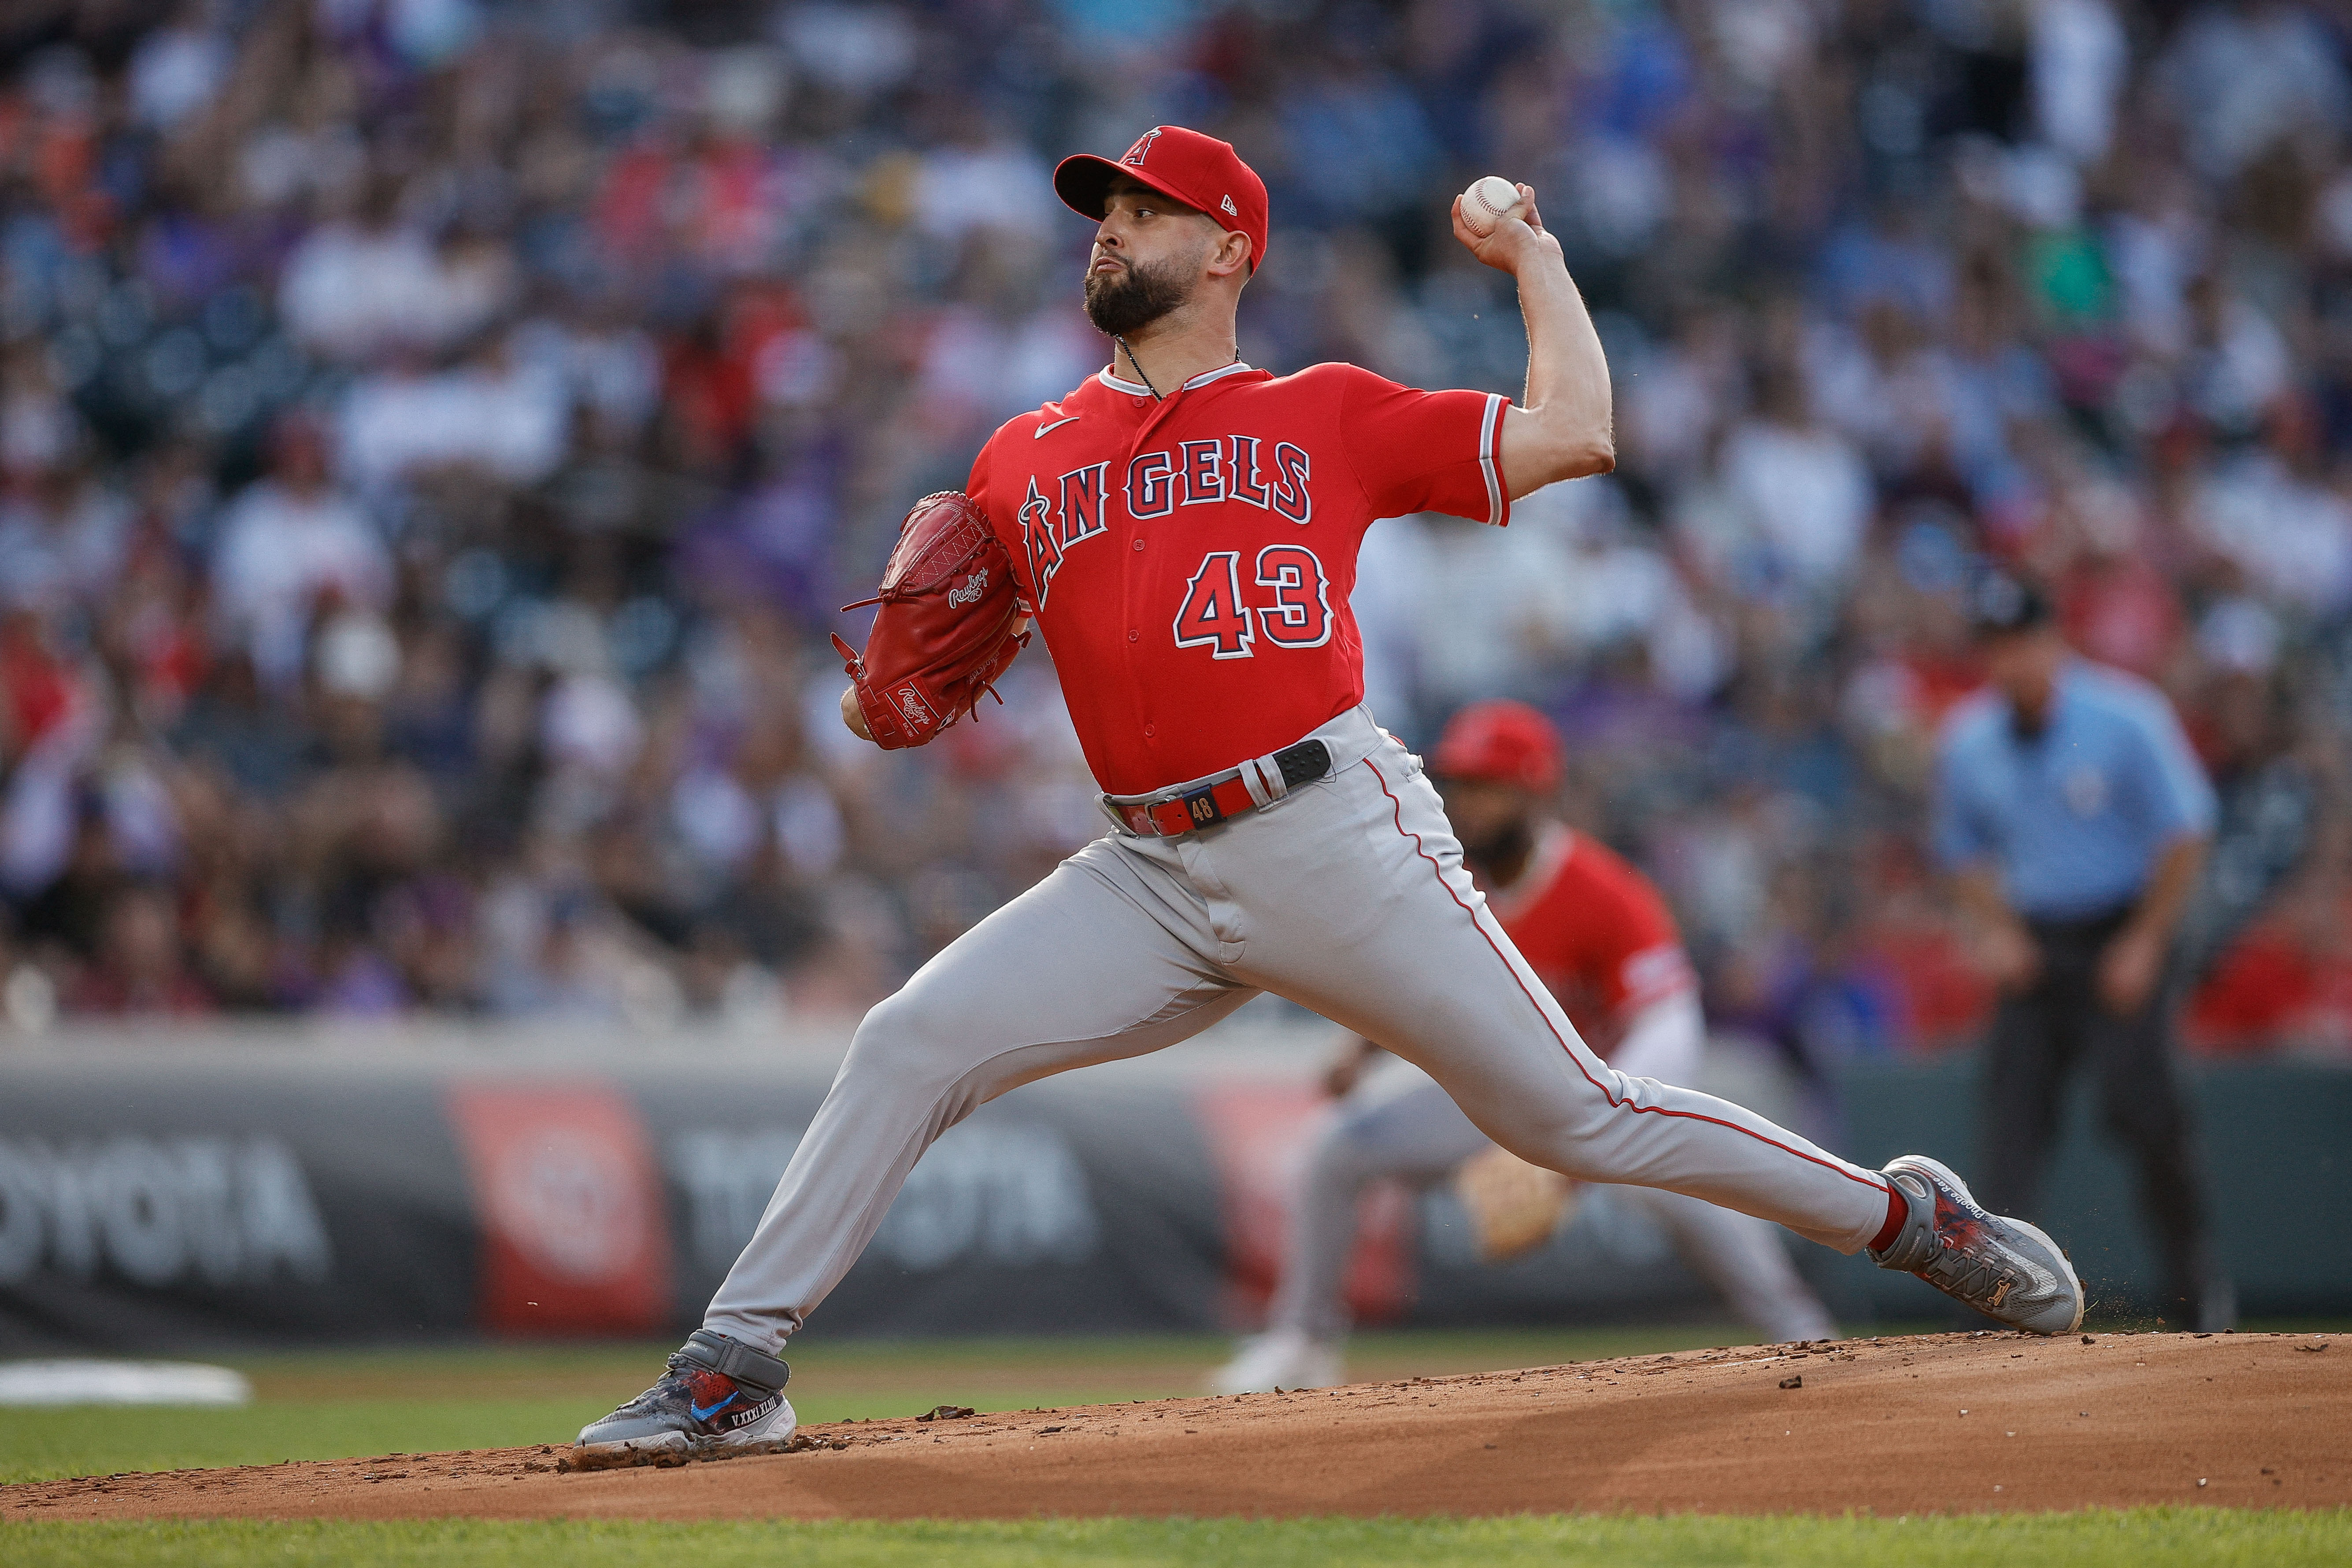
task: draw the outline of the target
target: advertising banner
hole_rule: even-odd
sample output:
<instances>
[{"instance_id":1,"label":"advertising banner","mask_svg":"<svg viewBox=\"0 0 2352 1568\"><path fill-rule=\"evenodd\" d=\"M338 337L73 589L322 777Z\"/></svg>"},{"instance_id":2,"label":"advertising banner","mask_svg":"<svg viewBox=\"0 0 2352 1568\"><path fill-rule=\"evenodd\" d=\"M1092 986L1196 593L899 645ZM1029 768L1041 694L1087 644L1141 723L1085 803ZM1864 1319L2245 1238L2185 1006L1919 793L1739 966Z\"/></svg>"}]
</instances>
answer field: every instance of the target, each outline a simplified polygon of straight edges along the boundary
<instances>
[{"instance_id":1,"label":"advertising banner","mask_svg":"<svg viewBox=\"0 0 2352 1568\"><path fill-rule=\"evenodd\" d=\"M830 1080L829 1065L664 1055L522 1068L448 1053L373 1059L307 1051L0 1055L0 1356L464 1336L660 1335L689 1329L753 1229ZM1219 1068L1194 1072L1102 1068L1020 1089L949 1131L917 1165L868 1249L813 1322L825 1331L889 1336L1232 1330L1255 1326L1278 1271L1292 1185L1324 1103L1301 1074ZM1462 1325L1728 1316L1679 1266L1663 1235L1605 1187L1584 1188L1571 1221L1542 1248L1501 1268L1479 1265L1449 1189L1375 1188L1364 1197L1348 1295L1360 1321ZM2248 1312L2340 1312L2352 1303L2352 1264L2294 1238L2352 1226L2352 1072L2248 1066L2197 1079L2218 1235ZM2053 1173L2049 1219L2101 1300L2125 1300L2149 1274L2126 1172L2098 1142L2086 1111ZM1910 1146L1968 1152L1970 1067L1958 1061L1859 1071L1847 1085L1848 1147L1872 1163ZM1843 1321L1933 1319L1943 1304L1920 1286L1818 1248L1798 1247L1800 1263Z\"/></svg>"},{"instance_id":2,"label":"advertising banner","mask_svg":"<svg viewBox=\"0 0 2352 1568\"><path fill-rule=\"evenodd\" d=\"M109 1054L80 1060L0 1057L0 1353L446 1336L659 1335L690 1327L752 1230L830 1079L821 1068L621 1064L512 1072L436 1060L378 1063L257 1055L179 1063L164 1056ZM1098 1332L1213 1327L1225 1279L1217 1175L1180 1089L1070 1083L1034 1086L981 1110L940 1139L914 1170L865 1256L825 1307L827 1321L864 1333Z\"/></svg>"},{"instance_id":3,"label":"advertising banner","mask_svg":"<svg viewBox=\"0 0 2352 1568\"><path fill-rule=\"evenodd\" d=\"M660 1331L671 1319L670 1245L664 1189L643 1124L632 1102L614 1086L601 1083L488 1083L467 1080L449 1085L444 1101L466 1158L478 1229L478 1326L502 1334L634 1333Z\"/></svg>"}]
</instances>

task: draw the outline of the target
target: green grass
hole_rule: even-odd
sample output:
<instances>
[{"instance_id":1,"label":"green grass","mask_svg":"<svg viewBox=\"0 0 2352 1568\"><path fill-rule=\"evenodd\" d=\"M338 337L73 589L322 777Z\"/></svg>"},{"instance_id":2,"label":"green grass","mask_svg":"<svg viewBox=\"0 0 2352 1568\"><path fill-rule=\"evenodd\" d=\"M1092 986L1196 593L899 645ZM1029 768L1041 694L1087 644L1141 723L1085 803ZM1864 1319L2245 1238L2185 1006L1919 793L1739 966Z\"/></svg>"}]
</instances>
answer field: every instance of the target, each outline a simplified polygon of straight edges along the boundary
<instances>
[{"instance_id":1,"label":"green grass","mask_svg":"<svg viewBox=\"0 0 2352 1568\"><path fill-rule=\"evenodd\" d=\"M1951 1568L2065 1563L2071 1568L2298 1568L2352 1560L2352 1510L2303 1514L2154 1509L2024 1516L1769 1518L1538 1516L1463 1521L1057 1521L1021 1523L655 1524L593 1522L259 1523L244 1521L0 1525L0 1552L14 1568L165 1568L214 1563L462 1565L466 1568L644 1568L647 1563L688 1562L699 1568L781 1563L799 1568L897 1568L951 1562L958 1568L1033 1568L1058 1564L1248 1565L1397 1564L1418 1568L1502 1568L1519 1563L1618 1568L1784 1565L1788 1568Z\"/></svg>"},{"instance_id":2,"label":"green grass","mask_svg":"<svg viewBox=\"0 0 2352 1568\"><path fill-rule=\"evenodd\" d=\"M311 1352L219 1359L254 1379L256 1403L234 1409L91 1407L11 1411L0 1416L0 1483L119 1472L559 1443L648 1384L675 1342L655 1343ZM946 1402L992 1410L1060 1406L1200 1393L1206 1373L1231 1350L1224 1339L1200 1335L1064 1339L795 1342L792 1397L803 1422L912 1415ZM1738 1330L1681 1325L1629 1330L1366 1332L1350 1348L1350 1368L1358 1378L1395 1378L1647 1353L1743 1340Z\"/></svg>"}]
</instances>

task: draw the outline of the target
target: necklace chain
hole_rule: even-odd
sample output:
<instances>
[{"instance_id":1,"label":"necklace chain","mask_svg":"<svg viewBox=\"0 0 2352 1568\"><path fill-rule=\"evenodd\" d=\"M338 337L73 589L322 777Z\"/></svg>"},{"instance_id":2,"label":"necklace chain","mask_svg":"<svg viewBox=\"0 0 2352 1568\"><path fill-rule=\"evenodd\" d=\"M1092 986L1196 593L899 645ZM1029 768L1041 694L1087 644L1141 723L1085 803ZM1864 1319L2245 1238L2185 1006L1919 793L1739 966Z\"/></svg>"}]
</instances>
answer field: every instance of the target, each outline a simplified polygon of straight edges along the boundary
<instances>
[{"instance_id":1,"label":"necklace chain","mask_svg":"<svg viewBox=\"0 0 2352 1568\"><path fill-rule=\"evenodd\" d=\"M1114 342L1126 354L1130 367L1143 383L1156 402L1165 401L1149 376L1142 369L1131 348L1123 337L1114 334ZM1236 342L1232 360L1228 363L1239 363L1242 357Z\"/></svg>"},{"instance_id":2,"label":"necklace chain","mask_svg":"<svg viewBox=\"0 0 2352 1568\"><path fill-rule=\"evenodd\" d=\"M1114 341L1127 355L1130 367L1143 382L1156 402L1162 399L1147 373L1143 372L1131 348L1123 337L1114 335Z\"/></svg>"}]
</instances>

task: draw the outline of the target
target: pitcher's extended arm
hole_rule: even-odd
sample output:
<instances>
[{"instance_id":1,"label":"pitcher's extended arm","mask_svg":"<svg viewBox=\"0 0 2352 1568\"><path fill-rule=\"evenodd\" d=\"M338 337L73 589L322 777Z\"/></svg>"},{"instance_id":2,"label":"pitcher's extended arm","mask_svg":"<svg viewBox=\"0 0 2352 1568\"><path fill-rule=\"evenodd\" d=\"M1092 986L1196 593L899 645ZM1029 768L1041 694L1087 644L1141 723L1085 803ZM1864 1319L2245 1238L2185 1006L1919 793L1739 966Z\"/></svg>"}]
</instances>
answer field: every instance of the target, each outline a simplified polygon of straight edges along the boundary
<instances>
[{"instance_id":1,"label":"pitcher's extended arm","mask_svg":"<svg viewBox=\"0 0 2352 1568\"><path fill-rule=\"evenodd\" d=\"M1520 185L1525 216L1506 217L1485 237L1465 227L1458 197L1453 209L1455 237L1481 260L1515 277L1528 337L1528 371L1521 404L1507 411L1501 440L1501 460L1509 494L1514 500L1555 481L1610 472L1614 465L1612 387L1605 355L1582 299L1564 264L1559 242L1543 228L1531 187Z\"/></svg>"}]
</instances>

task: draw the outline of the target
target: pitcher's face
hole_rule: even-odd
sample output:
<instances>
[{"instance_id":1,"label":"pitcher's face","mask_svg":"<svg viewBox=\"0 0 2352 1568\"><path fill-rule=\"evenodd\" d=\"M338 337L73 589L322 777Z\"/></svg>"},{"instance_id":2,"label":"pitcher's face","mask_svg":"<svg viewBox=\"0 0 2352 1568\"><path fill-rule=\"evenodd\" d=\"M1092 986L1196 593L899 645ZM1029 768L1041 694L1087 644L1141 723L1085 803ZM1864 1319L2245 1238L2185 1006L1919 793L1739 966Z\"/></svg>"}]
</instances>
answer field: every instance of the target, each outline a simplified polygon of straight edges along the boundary
<instances>
[{"instance_id":1,"label":"pitcher's face","mask_svg":"<svg viewBox=\"0 0 2352 1568\"><path fill-rule=\"evenodd\" d=\"M1097 329L1115 337L1129 335L1184 305L1202 280L1225 231L1207 216L1124 176L1113 183L1090 254L1085 286L1085 305Z\"/></svg>"}]
</instances>

